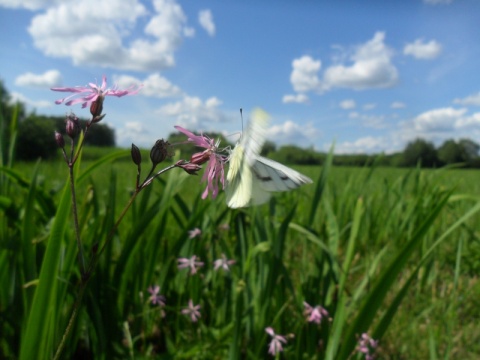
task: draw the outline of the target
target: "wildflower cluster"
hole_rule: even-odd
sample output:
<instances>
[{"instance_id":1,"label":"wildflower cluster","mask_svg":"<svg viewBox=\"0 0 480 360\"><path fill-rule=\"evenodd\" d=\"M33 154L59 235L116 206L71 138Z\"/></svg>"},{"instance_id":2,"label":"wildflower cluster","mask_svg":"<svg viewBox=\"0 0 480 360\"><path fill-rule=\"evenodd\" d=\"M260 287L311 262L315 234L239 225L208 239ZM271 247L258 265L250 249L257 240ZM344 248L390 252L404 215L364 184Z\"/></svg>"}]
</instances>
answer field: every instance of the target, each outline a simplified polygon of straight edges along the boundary
<instances>
[{"instance_id":1,"label":"wildflower cluster","mask_svg":"<svg viewBox=\"0 0 480 360\"><path fill-rule=\"evenodd\" d=\"M375 357L374 353L378 345L378 341L370 337L367 333L363 333L360 337L358 344L357 349L358 352L365 355L365 359L368 360L373 360L376 358Z\"/></svg>"}]
</instances>

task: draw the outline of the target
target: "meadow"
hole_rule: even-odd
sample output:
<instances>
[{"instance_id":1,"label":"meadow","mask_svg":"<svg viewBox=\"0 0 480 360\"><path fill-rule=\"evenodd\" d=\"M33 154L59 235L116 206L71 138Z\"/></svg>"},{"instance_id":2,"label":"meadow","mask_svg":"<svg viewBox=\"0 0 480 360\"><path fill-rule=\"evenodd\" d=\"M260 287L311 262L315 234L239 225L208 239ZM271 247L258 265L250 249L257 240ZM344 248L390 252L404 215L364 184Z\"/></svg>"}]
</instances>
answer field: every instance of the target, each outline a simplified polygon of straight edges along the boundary
<instances>
[{"instance_id":1,"label":"meadow","mask_svg":"<svg viewBox=\"0 0 480 360\"><path fill-rule=\"evenodd\" d=\"M480 245L479 238L480 184L478 171L451 168L434 170L367 167L332 167L330 156L323 166L294 167L314 180L313 184L288 193L276 194L267 205L237 210L227 209L223 192L215 199L200 199L205 186L198 177L174 168L139 194L103 252L85 289L79 294L79 273L66 166L62 161L17 164L2 168L0 207L0 358L40 359L53 357L68 327L72 327L60 358L105 359L256 359L271 358L306 359L388 359L478 359L480 355ZM85 155L76 177L80 232L87 260L100 249L135 188L136 166L131 162L129 151L116 151L96 160ZM195 255L204 264L197 269L179 268L179 258L190 259ZM365 353L357 350L363 333L379 342ZM277 339L284 349L273 356L268 353L271 341ZM215 270L215 261L223 256L236 261ZM79 304L76 320L69 324L76 300ZM284 338L275 338L265 330L269 327ZM320 318L312 318L312 309L322 310Z\"/></svg>"}]
</instances>

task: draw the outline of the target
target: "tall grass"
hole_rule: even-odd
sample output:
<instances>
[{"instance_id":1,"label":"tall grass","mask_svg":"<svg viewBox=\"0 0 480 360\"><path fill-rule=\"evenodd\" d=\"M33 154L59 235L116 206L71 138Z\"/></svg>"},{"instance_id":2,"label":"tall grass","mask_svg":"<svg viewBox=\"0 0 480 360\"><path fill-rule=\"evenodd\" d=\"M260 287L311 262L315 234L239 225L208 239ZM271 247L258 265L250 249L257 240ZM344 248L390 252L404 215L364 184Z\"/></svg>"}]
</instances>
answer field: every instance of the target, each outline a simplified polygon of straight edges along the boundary
<instances>
[{"instance_id":1,"label":"tall grass","mask_svg":"<svg viewBox=\"0 0 480 360\"><path fill-rule=\"evenodd\" d=\"M359 336L364 332L379 340L378 358L477 358L480 354L477 305L479 256L471 250L478 247L478 225L480 205L474 172L451 170L346 169L332 167L328 161L324 167L305 167L300 170L315 179L315 184L274 197L268 205L239 210L228 209L223 198L201 200L199 178L174 170L141 193L105 251L87 287L70 337L66 339L65 358L81 357L100 359L124 358L247 359L267 358L270 337L264 330L270 326L289 340L283 353L286 358L325 359L361 358L356 349ZM77 250L73 233L68 188L61 188L63 174L56 163L28 164L2 168L1 179L9 182L8 192L2 193L0 267L0 358L52 358L62 338L78 295L79 270L76 260ZM86 253L90 255L102 244L134 187L135 167L115 159L125 155L121 152L82 166L77 175L80 228ZM324 307L330 315L319 324L306 322L303 302ZM195 275L177 268L177 258L188 258L197 255L205 264ZM166 300L166 307L150 304L147 288L158 284ZM181 312L190 300L200 305L201 319L195 322ZM213 262L223 255L236 261L229 271L213 269ZM188 231L197 227L203 231L200 237L190 239Z\"/></svg>"}]
</instances>

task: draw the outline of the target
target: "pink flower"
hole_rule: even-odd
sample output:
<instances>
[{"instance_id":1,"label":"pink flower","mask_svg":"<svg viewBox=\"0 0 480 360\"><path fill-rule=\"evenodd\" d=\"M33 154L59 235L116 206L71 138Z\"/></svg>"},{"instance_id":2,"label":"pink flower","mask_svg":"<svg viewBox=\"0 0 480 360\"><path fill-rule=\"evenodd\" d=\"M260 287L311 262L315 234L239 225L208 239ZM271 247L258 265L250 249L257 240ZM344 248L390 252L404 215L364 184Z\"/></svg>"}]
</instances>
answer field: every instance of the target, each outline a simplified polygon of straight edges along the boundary
<instances>
[{"instance_id":1,"label":"pink flower","mask_svg":"<svg viewBox=\"0 0 480 360\"><path fill-rule=\"evenodd\" d=\"M360 338L358 343L357 350L360 354L361 353L365 354L365 359L368 360L373 360L375 357L374 352L378 345L378 341L371 338L367 333L363 333Z\"/></svg>"},{"instance_id":2,"label":"pink flower","mask_svg":"<svg viewBox=\"0 0 480 360\"><path fill-rule=\"evenodd\" d=\"M120 90L115 87L106 89L106 76L102 75L102 84L101 86L91 83L87 86L81 86L61 88L50 88L54 91L65 92L71 92L75 94L55 101L56 104L60 104L65 102L65 105L70 106L78 103L82 103L82 109L92 104L100 96L104 97L107 96L114 96L119 97L137 94L139 90L143 85L137 86L130 86L128 89ZM76 96L80 96L74 99L70 99Z\"/></svg>"},{"instance_id":3,"label":"pink flower","mask_svg":"<svg viewBox=\"0 0 480 360\"><path fill-rule=\"evenodd\" d=\"M222 258L214 261L214 269L215 271L219 269L219 268L223 268L225 271L229 271L230 269L230 265L236 264L234 263L237 261L233 260L228 260L224 254L222 254Z\"/></svg>"},{"instance_id":4,"label":"pink flower","mask_svg":"<svg viewBox=\"0 0 480 360\"><path fill-rule=\"evenodd\" d=\"M321 306L312 307L306 302L304 302L304 305L305 309L304 314L306 315L308 323L309 322L313 322L317 324L320 324L323 318L328 318L329 314L328 311Z\"/></svg>"},{"instance_id":5,"label":"pink flower","mask_svg":"<svg viewBox=\"0 0 480 360\"><path fill-rule=\"evenodd\" d=\"M181 312L182 314L191 316L190 317L192 322L197 322L198 320L201 316L200 309L200 305L194 305L192 300L190 298L189 302L188 307L183 309Z\"/></svg>"},{"instance_id":6,"label":"pink flower","mask_svg":"<svg viewBox=\"0 0 480 360\"><path fill-rule=\"evenodd\" d=\"M228 157L217 153L218 150L219 140L215 143L213 139L203 135L196 135L185 129L179 126L174 126L177 130L183 133L188 137L188 141L194 143L196 146L207 149L201 152L197 153L191 156L190 163L200 165L208 161L206 169L202 178L202 181L207 181L207 186L202 196L202 200L207 197L210 191L213 199L217 197L219 190L219 181L222 185L223 189L225 185L224 180L224 165Z\"/></svg>"},{"instance_id":7,"label":"pink flower","mask_svg":"<svg viewBox=\"0 0 480 360\"><path fill-rule=\"evenodd\" d=\"M193 229L188 231L189 235L189 238L192 239L196 237L201 235L202 233L202 232L199 228L195 228Z\"/></svg>"},{"instance_id":8,"label":"pink flower","mask_svg":"<svg viewBox=\"0 0 480 360\"><path fill-rule=\"evenodd\" d=\"M269 344L269 349L268 353L274 356L278 353L283 351L283 347L282 343L286 345L287 341L285 337L280 335L275 334L275 333L273 329L274 328L268 327L264 330L273 338Z\"/></svg>"},{"instance_id":9,"label":"pink flower","mask_svg":"<svg viewBox=\"0 0 480 360\"><path fill-rule=\"evenodd\" d=\"M190 274L194 275L197 271L197 267L201 267L204 266L204 262L196 261L197 257L198 256L194 255L189 259L190 258L180 258L176 261L178 261L178 268L181 269L186 268L190 268L191 270Z\"/></svg>"},{"instance_id":10,"label":"pink flower","mask_svg":"<svg viewBox=\"0 0 480 360\"><path fill-rule=\"evenodd\" d=\"M159 294L160 288L158 285L153 285L155 286L151 286L148 288L148 292L151 294L149 298L150 302L154 305L158 305L164 307L165 305L165 298L164 296Z\"/></svg>"}]
</instances>

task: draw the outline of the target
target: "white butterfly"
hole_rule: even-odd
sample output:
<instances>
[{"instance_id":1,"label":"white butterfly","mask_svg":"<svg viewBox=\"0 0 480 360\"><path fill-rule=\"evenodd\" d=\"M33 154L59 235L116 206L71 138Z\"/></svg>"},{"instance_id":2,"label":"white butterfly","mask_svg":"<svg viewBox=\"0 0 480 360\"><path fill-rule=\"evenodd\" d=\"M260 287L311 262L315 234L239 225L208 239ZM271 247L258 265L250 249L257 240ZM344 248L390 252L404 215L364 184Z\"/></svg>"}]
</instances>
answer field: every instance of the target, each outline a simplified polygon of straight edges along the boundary
<instances>
[{"instance_id":1,"label":"white butterfly","mask_svg":"<svg viewBox=\"0 0 480 360\"><path fill-rule=\"evenodd\" d=\"M298 188L300 185L312 183L311 179L288 167L272 160L259 156L261 150L265 139L265 135L269 117L267 113L260 109L255 109L252 115L252 119L247 130L242 136L240 140L231 152L229 159L229 169L227 174L226 193L226 197L227 205L232 208L237 208L262 204L268 201L272 192L279 191L286 191Z\"/></svg>"}]
</instances>

